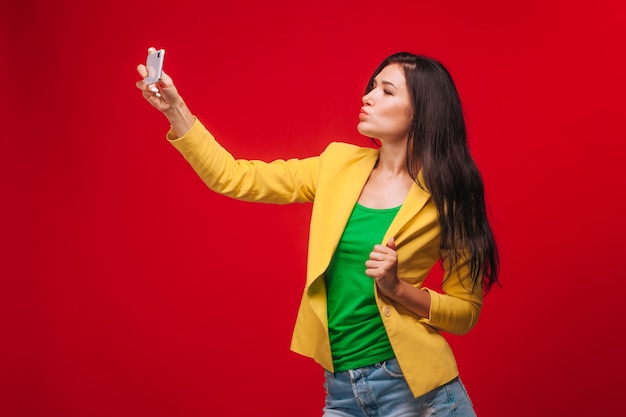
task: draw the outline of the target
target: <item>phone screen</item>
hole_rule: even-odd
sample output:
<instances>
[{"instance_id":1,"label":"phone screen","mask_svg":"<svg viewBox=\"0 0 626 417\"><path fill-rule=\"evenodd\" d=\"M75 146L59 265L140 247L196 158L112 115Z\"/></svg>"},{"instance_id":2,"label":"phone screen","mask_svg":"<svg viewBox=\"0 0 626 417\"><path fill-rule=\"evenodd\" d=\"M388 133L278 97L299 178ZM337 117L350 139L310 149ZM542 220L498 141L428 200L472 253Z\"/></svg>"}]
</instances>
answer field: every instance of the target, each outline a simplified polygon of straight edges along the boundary
<instances>
[{"instance_id":1,"label":"phone screen","mask_svg":"<svg viewBox=\"0 0 626 417\"><path fill-rule=\"evenodd\" d=\"M144 79L145 84L154 84L160 80L163 67L163 63L164 59L165 51L163 48L152 53L148 54L146 61L146 66L148 74Z\"/></svg>"}]
</instances>

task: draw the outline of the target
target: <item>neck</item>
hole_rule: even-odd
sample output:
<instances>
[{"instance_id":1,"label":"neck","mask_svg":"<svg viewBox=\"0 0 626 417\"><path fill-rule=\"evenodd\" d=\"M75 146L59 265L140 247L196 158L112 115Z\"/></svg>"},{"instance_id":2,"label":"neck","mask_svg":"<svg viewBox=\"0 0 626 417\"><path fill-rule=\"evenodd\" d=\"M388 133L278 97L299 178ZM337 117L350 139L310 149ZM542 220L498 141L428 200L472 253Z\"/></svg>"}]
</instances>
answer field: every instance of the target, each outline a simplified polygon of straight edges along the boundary
<instances>
[{"instance_id":1,"label":"neck","mask_svg":"<svg viewBox=\"0 0 626 417\"><path fill-rule=\"evenodd\" d=\"M380 148L378 161L376 167L377 170L389 178L407 175L408 173L406 159L406 143L394 145L386 144Z\"/></svg>"}]
</instances>

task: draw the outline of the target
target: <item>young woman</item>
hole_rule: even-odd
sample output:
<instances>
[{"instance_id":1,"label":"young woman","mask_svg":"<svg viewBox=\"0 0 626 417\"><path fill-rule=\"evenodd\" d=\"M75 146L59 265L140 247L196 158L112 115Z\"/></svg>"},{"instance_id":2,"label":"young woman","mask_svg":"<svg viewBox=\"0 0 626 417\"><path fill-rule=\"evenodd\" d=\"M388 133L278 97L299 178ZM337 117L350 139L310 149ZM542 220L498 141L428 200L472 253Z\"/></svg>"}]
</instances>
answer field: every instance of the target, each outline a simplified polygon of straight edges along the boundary
<instances>
[{"instance_id":1,"label":"young woman","mask_svg":"<svg viewBox=\"0 0 626 417\"><path fill-rule=\"evenodd\" d=\"M377 147L360 147L343 143L331 143L320 156L302 159L278 160L269 163L234 159L190 112L167 73L157 85L136 84L149 104L163 113L172 126L167 136L211 190L237 199L272 203L313 202L306 281L290 348L317 361L325 370L326 403L323 416L475 416L474 410L460 379L453 353L439 331L463 335L477 323L484 295L497 281L499 263L496 245L486 214L482 178L468 151L465 125L459 97L448 71L438 61L408 53L397 53L384 60L373 74L364 94L358 132L377 141ZM421 286L431 268L441 260L445 273L439 292ZM136 67L141 78L148 75L144 64Z\"/></svg>"}]
</instances>

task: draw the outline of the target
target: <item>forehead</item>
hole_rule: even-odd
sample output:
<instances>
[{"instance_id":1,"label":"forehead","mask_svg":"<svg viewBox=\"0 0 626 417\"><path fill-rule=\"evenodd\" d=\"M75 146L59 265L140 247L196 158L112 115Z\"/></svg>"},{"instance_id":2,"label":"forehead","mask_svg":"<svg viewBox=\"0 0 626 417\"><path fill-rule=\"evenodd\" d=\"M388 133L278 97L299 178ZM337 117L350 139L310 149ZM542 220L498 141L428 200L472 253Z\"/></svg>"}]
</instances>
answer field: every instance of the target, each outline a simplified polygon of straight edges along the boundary
<instances>
[{"instance_id":1,"label":"forehead","mask_svg":"<svg viewBox=\"0 0 626 417\"><path fill-rule=\"evenodd\" d=\"M383 68L379 74L375 77L375 81L379 83L382 82L389 82L394 84L398 88L406 86L406 80L404 70L401 65L396 63L392 63Z\"/></svg>"}]
</instances>

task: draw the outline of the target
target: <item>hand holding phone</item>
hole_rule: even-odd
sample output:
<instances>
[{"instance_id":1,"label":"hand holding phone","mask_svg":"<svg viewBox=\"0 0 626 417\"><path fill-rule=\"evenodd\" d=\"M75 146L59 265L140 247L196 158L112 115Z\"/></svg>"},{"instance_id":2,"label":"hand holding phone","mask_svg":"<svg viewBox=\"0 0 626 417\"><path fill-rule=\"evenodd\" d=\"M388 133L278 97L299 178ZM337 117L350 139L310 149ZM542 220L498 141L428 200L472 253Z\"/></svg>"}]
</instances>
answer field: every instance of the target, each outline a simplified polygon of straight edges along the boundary
<instances>
[{"instance_id":1,"label":"hand holding phone","mask_svg":"<svg viewBox=\"0 0 626 417\"><path fill-rule=\"evenodd\" d=\"M149 53L146 59L146 68L148 75L144 78L144 82L149 85L156 83L160 80L162 72L164 59L165 51L164 49L160 49L153 52Z\"/></svg>"}]
</instances>

